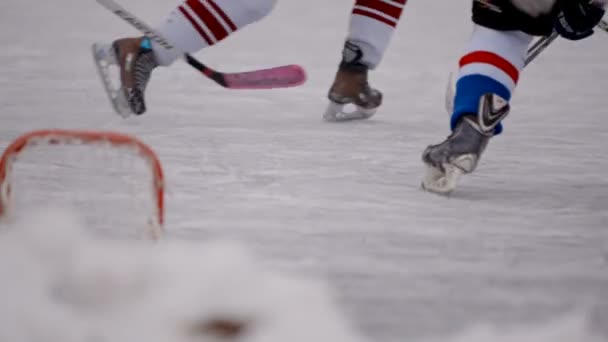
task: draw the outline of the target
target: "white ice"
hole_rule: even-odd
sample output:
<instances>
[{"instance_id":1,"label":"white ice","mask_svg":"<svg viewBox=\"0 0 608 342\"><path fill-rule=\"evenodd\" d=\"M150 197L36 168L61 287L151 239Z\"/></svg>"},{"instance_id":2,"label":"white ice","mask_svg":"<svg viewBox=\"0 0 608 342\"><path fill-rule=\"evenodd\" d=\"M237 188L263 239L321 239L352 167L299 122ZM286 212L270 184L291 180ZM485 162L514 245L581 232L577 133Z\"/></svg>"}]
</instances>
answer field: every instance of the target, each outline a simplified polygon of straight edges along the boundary
<instances>
[{"instance_id":1,"label":"white ice","mask_svg":"<svg viewBox=\"0 0 608 342\"><path fill-rule=\"evenodd\" d=\"M93 41L107 41L136 32L92 1L66 0L33 3L19 0L1 0L0 5L0 143L4 146L24 131L48 127L109 129L135 134L158 151L167 175L167 239L205 243L222 237L242 242L275 268L328 280L345 315L363 334L380 341L411 341L423 338L445 340L486 336L477 326L489 326L491 337L512 328L531 336L574 336L570 340L586 340L587 334L608 334L608 204L606 107L608 35L601 32L582 42L556 41L528 68L521 79L503 135L492 140L475 174L467 176L449 200L419 190L423 169L419 155L428 144L439 142L449 133L443 98L448 73L454 69L470 30L470 0L410 1L390 49L371 81L385 93L385 104L371 121L331 125L321 120L327 90L335 71L352 1L340 0L281 1L273 15L196 57L221 70L242 70L299 62L308 70L309 81L300 88L268 91L232 91L219 88L182 63L155 72L148 91L149 113L126 121L113 114L96 76L89 50ZM159 21L177 4L173 1L124 0L123 4L151 23ZM565 316L567 323L550 323ZM537 334L533 328L548 325Z\"/></svg>"}]
</instances>

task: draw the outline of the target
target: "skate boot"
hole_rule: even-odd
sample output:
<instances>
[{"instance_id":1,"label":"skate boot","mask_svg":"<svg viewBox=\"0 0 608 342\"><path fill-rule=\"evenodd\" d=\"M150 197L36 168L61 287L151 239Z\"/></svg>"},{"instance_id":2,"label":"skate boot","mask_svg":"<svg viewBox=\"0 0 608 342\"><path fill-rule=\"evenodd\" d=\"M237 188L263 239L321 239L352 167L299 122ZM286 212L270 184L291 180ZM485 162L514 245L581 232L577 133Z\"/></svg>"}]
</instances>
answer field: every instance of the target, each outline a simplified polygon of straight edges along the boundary
<instances>
[{"instance_id":1,"label":"skate boot","mask_svg":"<svg viewBox=\"0 0 608 342\"><path fill-rule=\"evenodd\" d=\"M450 136L440 144L428 146L422 155L422 159L427 167L427 172L422 182L423 189L440 194L449 195L455 188L460 175L471 173L475 170L480 158L486 147L490 138L494 135L495 129L499 122L506 117L509 111L509 106L505 100L494 94L486 94L480 98L479 113L464 116L458 123Z\"/></svg>"},{"instance_id":2,"label":"skate boot","mask_svg":"<svg viewBox=\"0 0 608 342\"><path fill-rule=\"evenodd\" d=\"M145 37L127 38L116 40L111 45L93 44L93 50L94 58L101 78L105 88L116 112L125 118L131 114L142 115L146 110L144 93L153 69L158 66L149 38ZM120 87L117 87L112 83L109 68L112 65L118 66L119 71Z\"/></svg>"},{"instance_id":3,"label":"skate boot","mask_svg":"<svg viewBox=\"0 0 608 342\"><path fill-rule=\"evenodd\" d=\"M363 54L360 48L352 42L346 42L343 52L343 58L340 64L333 83L329 91L328 96L330 102L324 114L324 119L331 122L364 119L369 118L374 115L377 109L381 105L382 99L382 93L375 89L371 88L368 82L368 73L369 67L361 62Z\"/></svg>"}]
</instances>

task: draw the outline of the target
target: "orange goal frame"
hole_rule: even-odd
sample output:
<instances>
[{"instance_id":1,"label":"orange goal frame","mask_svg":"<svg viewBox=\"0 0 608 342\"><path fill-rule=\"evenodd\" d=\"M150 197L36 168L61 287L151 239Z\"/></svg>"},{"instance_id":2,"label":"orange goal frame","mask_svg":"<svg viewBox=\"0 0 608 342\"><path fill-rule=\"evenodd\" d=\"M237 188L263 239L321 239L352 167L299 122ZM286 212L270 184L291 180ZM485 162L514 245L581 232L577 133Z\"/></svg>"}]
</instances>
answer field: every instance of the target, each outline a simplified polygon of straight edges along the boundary
<instances>
[{"instance_id":1,"label":"orange goal frame","mask_svg":"<svg viewBox=\"0 0 608 342\"><path fill-rule=\"evenodd\" d=\"M153 179L152 186L156 213L150 219L156 236L161 233L164 225L164 176L162 166L158 157L152 148L137 138L129 135L110 131L80 130L52 129L45 129L28 132L18 137L5 149L0 159L0 217L6 215L10 206L11 189L10 180L10 175L13 163L21 153L30 148L41 145L67 145L74 144L93 145L108 144L112 146L132 149L150 165Z\"/></svg>"}]
</instances>

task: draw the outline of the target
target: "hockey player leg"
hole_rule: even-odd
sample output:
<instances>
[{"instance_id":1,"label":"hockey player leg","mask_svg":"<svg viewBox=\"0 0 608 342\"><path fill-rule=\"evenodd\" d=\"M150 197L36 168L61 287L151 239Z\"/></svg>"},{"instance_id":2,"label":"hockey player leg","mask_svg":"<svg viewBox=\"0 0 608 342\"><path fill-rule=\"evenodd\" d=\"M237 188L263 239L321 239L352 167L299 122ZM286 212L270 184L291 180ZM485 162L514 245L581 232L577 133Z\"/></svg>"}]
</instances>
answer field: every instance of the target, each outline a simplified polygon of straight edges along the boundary
<instances>
[{"instance_id":1,"label":"hockey player leg","mask_svg":"<svg viewBox=\"0 0 608 342\"><path fill-rule=\"evenodd\" d=\"M102 81L115 110L121 115L142 114L146 111L145 90L153 70L158 66L169 66L184 53L193 53L217 43L238 30L266 16L274 7L276 0L186 0L160 25L154 29L175 46L175 49L167 49L157 42L144 37L123 38L108 44L97 43L93 45L93 56ZM111 81L110 68L113 64L119 69L119 86L115 86Z\"/></svg>"},{"instance_id":2,"label":"hockey player leg","mask_svg":"<svg viewBox=\"0 0 608 342\"><path fill-rule=\"evenodd\" d=\"M473 21L477 24L468 48L468 52L460 61L460 69L451 121L452 134L442 143L429 146L424 152L422 158L428 169L422 183L423 188L436 193L447 194L454 190L460 176L474 171L489 140L503 130L500 122L508 113L509 109L508 102L519 78L519 74L526 63L527 48L533 36L538 35L550 37L538 44L536 51L542 51L542 46L556 37L554 30L567 39L577 40L586 38L593 33L593 28L600 20L604 13L603 4L599 6L587 0L542 1L488 0L473 0Z\"/></svg>"},{"instance_id":3,"label":"hockey player leg","mask_svg":"<svg viewBox=\"0 0 608 342\"><path fill-rule=\"evenodd\" d=\"M502 121L509 111L508 102L519 78L519 74L524 66L524 59L532 36L519 31L499 31L480 26L476 26L467 48L467 53L460 59L460 67L450 125L452 132L448 138L439 144L429 146L423 153L422 159L427 168L427 172L422 182L422 186L425 190L442 194L449 194L454 190L460 177L474 171L490 139L502 131Z\"/></svg>"},{"instance_id":4,"label":"hockey player leg","mask_svg":"<svg viewBox=\"0 0 608 342\"><path fill-rule=\"evenodd\" d=\"M324 119L328 121L344 121L362 119L366 119L374 115L382 102L382 93L378 90L371 87L368 81L368 72L378 66L388 45L400 18L406 0L393 0L381 1L357 0L351 15L348 35L342 51L342 58L333 83L328 93L329 104L324 114Z\"/></svg>"}]
</instances>

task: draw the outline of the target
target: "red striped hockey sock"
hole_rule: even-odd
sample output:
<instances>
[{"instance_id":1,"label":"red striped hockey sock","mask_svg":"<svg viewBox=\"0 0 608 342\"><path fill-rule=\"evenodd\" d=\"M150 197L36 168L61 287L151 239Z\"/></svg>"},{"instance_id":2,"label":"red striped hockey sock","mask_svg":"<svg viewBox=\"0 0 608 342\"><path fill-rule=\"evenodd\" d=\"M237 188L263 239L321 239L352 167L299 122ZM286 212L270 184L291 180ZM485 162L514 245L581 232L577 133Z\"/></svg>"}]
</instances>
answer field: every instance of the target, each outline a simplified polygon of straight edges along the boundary
<instances>
[{"instance_id":1,"label":"red striped hockey sock","mask_svg":"<svg viewBox=\"0 0 608 342\"><path fill-rule=\"evenodd\" d=\"M373 69L380 63L385 51L389 45L392 35L400 19L407 0L357 0L352 11L349 29L348 40L357 44L363 52L363 62Z\"/></svg>"},{"instance_id":2,"label":"red striped hockey sock","mask_svg":"<svg viewBox=\"0 0 608 342\"><path fill-rule=\"evenodd\" d=\"M164 36L182 51L189 53L194 53L204 48L218 43L240 29L261 19L271 12L276 0L186 0L160 25L155 29ZM159 46L153 46L159 64L168 65L180 57L176 52L168 51Z\"/></svg>"}]
</instances>

